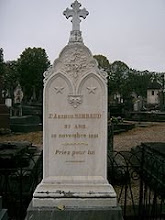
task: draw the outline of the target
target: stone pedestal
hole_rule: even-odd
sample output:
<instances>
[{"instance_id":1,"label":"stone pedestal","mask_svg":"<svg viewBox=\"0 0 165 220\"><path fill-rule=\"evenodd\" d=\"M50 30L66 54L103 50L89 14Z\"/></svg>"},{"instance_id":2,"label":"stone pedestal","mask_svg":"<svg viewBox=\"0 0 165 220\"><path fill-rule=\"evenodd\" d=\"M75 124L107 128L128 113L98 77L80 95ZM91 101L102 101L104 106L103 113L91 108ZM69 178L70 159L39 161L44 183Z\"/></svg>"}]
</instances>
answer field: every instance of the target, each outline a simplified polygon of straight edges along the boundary
<instances>
[{"instance_id":1,"label":"stone pedestal","mask_svg":"<svg viewBox=\"0 0 165 220\"><path fill-rule=\"evenodd\" d=\"M53 220L113 220L123 220L121 212L121 208L117 206L118 207L113 207L109 206L105 207L85 208L73 208L71 209L63 207L56 208L44 207L36 208L38 207L33 207L32 204L30 204L27 212L27 216L26 216L25 220L48 220L46 219Z\"/></svg>"},{"instance_id":2,"label":"stone pedestal","mask_svg":"<svg viewBox=\"0 0 165 220\"><path fill-rule=\"evenodd\" d=\"M75 184L72 180L72 184L65 183L51 183L47 184L42 182L36 189L33 199L33 206L36 207L53 207L64 206L68 208L85 208L102 207L117 206L117 203L116 194L112 186L107 182L106 184L102 182L102 183L91 182L91 184L83 184L82 181L78 184L79 183Z\"/></svg>"}]
</instances>

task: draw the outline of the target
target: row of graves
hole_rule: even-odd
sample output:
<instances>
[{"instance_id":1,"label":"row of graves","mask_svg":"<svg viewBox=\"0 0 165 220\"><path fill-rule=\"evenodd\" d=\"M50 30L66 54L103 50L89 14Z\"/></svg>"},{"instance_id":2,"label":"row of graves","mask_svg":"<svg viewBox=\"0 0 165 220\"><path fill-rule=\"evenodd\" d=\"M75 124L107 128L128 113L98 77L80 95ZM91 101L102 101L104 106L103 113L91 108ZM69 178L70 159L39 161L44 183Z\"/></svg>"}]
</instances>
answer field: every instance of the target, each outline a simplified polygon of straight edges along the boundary
<instances>
[{"instance_id":1,"label":"row of graves","mask_svg":"<svg viewBox=\"0 0 165 220\"><path fill-rule=\"evenodd\" d=\"M142 143L138 146L132 147L131 151L108 151L108 179L114 187L117 193L118 197L118 201L122 208L123 214L124 219L150 219L154 220L158 219L165 220L165 189L164 191L165 183L165 143L157 142L149 142L147 143Z\"/></svg>"},{"instance_id":2,"label":"row of graves","mask_svg":"<svg viewBox=\"0 0 165 220\"><path fill-rule=\"evenodd\" d=\"M31 199L34 190L36 186L40 181L42 177L42 148L37 147L28 142L0 142L0 220L15 219L24 219L27 207ZM20 103L22 103L23 93L19 85L15 90L14 95L13 106L11 103L11 99L4 99L2 89L1 87L2 83L0 83L0 135L7 135L13 132L26 132L34 130L40 126L41 109L36 113L36 108L30 107L25 107Z\"/></svg>"},{"instance_id":3,"label":"row of graves","mask_svg":"<svg viewBox=\"0 0 165 220\"><path fill-rule=\"evenodd\" d=\"M42 178L42 149L38 147L33 145L29 142L0 142L0 196L2 197L0 200L3 205L0 209L3 207L2 213L4 217L1 216L1 209L0 212L0 219L7 220L6 208L8 213L9 219L24 219L27 207L32 197L35 188Z\"/></svg>"},{"instance_id":4,"label":"row of graves","mask_svg":"<svg viewBox=\"0 0 165 220\"><path fill-rule=\"evenodd\" d=\"M3 100L3 105L6 111L6 117L1 116L6 123L5 125L4 122L0 126L4 133L7 133L8 130L11 130L11 132L27 132L38 131L42 130L42 104L38 102L34 103L24 103L23 100L24 95L21 87L19 83L18 85L14 91L14 97L13 99L9 98L3 98L1 94L1 100ZM5 120L7 116L8 120Z\"/></svg>"},{"instance_id":5,"label":"row of graves","mask_svg":"<svg viewBox=\"0 0 165 220\"><path fill-rule=\"evenodd\" d=\"M10 219L27 220L57 219L60 220L67 219L98 220L149 219L165 219L165 193L164 189L165 177L165 156L164 151L165 147L165 143L145 143L133 149L129 152L117 152L113 151L113 139L108 136L107 85L107 73L99 69L97 63L89 49L84 45L80 28L81 17L85 19L89 13L85 8L81 9L81 5L77 0L71 5L72 9L67 8L64 12L66 18L72 17L72 28L69 41L53 64L44 74L43 120L43 156L41 148L34 146L28 142L20 142L22 143L10 142L0 143L0 194L3 198L3 208L7 208ZM20 115L13 117L22 117L23 107ZM108 148L107 140L111 144Z\"/></svg>"}]
</instances>

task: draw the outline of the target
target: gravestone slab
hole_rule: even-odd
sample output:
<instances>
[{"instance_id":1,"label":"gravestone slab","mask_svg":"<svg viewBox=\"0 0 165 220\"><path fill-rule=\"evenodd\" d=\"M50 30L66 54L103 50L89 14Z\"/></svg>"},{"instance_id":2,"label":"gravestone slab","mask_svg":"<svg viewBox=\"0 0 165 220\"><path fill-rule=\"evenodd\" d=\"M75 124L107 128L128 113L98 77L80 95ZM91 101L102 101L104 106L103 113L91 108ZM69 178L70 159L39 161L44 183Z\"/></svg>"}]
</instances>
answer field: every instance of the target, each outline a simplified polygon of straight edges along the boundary
<instances>
[{"instance_id":1,"label":"gravestone slab","mask_svg":"<svg viewBox=\"0 0 165 220\"><path fill-rule=\"evenodd\" d=\"M107 181L107 73L99 69L97 63L89 49L83 43L81 33L79 29L80 17L85 18L89 13L84 9L80 9L81 4L76 1L71 5L73 10L67 9L63 14L68 18L73 17L72 21L73 27L71 33L70 40L67 46L63 49L58 58L54 63L44 74L44 78L43 129L43 156L44 160L43 173L43 179L36 189L33 196L33 207L63 207L71 209L77 207L86 209L104 207L117 207L117 201L116 194L113 188Z\"/></svg>"},{"instance_id":2,"label":"gravestone slab","mask_svg":"<svg viewBox=\"0 0 165 220\"><path fill-rule=\"evenodd\" d=\"M73 43L67 46L62 51L58 60L56 60L52 68L45 73L44 100L44 177L42 182L35 192L33 201L36 206L40 205L47 206L63 203L69 206L67 197L78 198L92 198L87 201L83 200L78 201L84 206L92 205L92 200L96 206L101 204L97 198L105 197L108 205L116 205L116 195L113 189L107 182L107 159L107 94L106 73L99 70L97 64L88 48L82 44ZM77 199L73 199L73 205L77 204ZM37 199L40 197L46 197L48 202L44 199ZM59 199L54 200L55 197Z\"/></svg>"}]
</instances>

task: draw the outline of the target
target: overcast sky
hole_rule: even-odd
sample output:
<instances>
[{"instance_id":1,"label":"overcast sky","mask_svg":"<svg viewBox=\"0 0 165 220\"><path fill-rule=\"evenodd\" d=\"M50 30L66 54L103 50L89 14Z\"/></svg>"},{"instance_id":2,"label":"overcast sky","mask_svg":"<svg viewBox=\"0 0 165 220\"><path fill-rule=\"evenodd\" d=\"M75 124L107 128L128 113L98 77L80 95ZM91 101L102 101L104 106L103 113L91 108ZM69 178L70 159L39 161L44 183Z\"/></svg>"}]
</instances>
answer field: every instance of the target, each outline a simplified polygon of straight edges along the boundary
<instances>
[{"instance_id":1,"label":"overcast sky","mask_svg":"<svg viewBox=\"0 0 165 220\"><path fill-rule=\"evenodd\" d=\"M107 57L111 63L116 60L120 60L126 63L131 68L139 70L146 70L160 72L165 72L165 0L80 0L78 1L90 12L89 16L81 22L81 28L85 45L89 48L94 55L101 54ZM10 60L16 60L26 47L41 47L45 49L50 60L53 62L58 56L63 47L68 43L70 31L72 27L70 19L67 20L63 15L63 11L70 6L73 0L0 0L0 47L3 47L5 61Z\"/></svg>"}]
</instances>

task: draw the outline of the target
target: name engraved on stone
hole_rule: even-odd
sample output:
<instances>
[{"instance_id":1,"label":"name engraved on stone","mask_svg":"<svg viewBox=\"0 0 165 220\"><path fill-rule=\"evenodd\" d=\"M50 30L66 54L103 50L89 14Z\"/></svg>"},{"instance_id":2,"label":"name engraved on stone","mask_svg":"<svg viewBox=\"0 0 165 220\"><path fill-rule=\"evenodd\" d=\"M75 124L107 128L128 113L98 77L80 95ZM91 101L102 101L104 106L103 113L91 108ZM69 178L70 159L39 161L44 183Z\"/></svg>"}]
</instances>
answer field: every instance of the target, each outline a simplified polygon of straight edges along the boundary
<instances>
[{"instance_id":1,"label":"name engraved on stone","mask_svg":"<svg viewBox=\"0 0 165 220\"><path fill-rule=\"evenodd\" d=\"M96 113L92 114L86 114L88 113L84 114L61 114L53 113L49 113L48 118L49 119L101 119L101 117L102 115L98 113L94 114Z\"/></svg>"}]
</instances>

